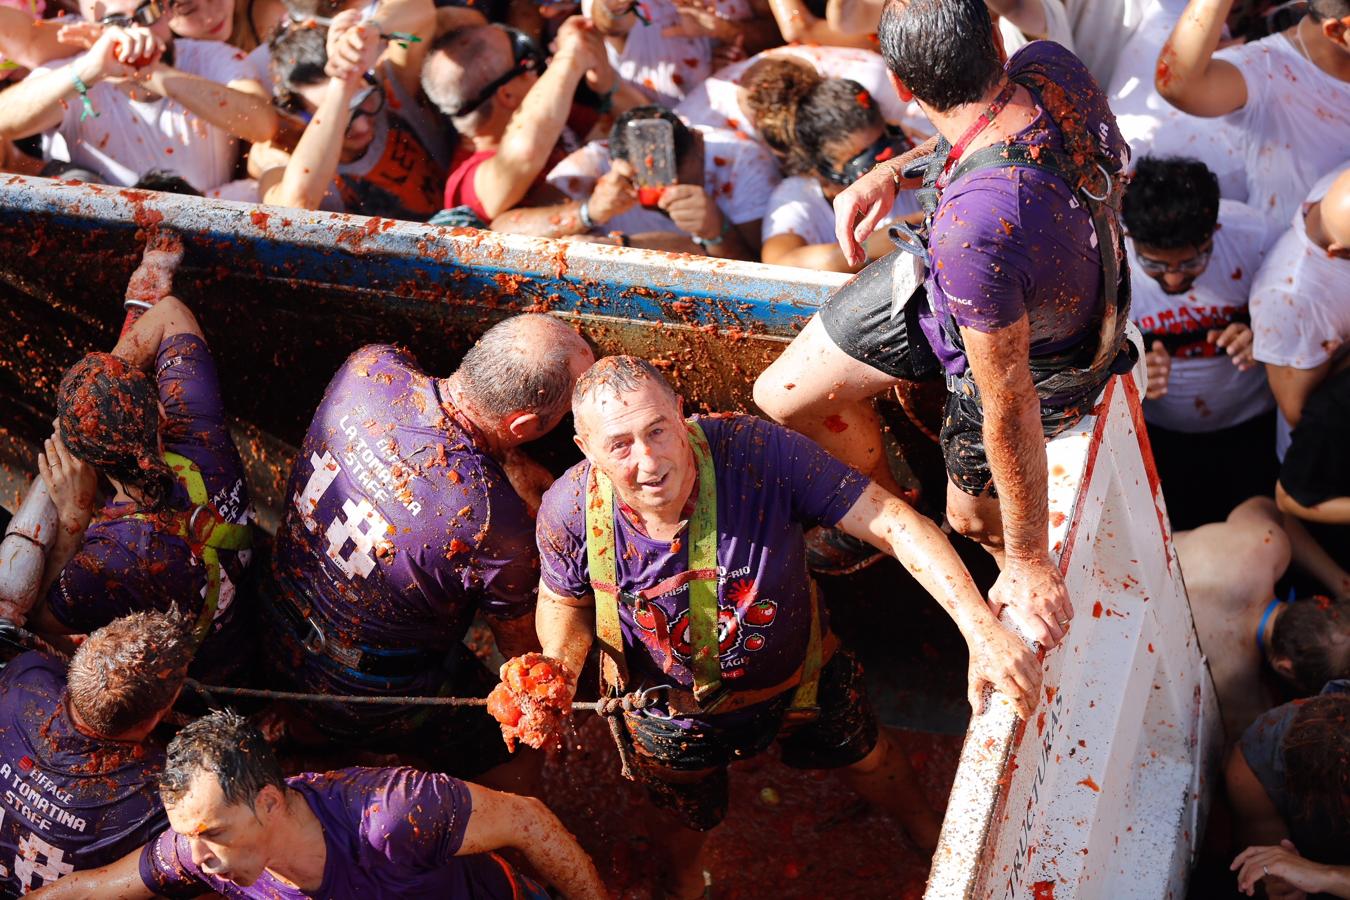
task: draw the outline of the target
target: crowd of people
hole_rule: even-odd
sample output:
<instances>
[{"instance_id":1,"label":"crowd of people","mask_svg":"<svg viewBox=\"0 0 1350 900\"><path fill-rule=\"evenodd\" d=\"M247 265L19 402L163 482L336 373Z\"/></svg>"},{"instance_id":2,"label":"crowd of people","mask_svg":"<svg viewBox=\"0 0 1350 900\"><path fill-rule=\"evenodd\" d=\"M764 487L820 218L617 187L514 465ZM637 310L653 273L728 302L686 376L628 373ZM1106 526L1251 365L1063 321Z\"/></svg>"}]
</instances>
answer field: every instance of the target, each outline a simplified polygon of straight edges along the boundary
<instances>
[{"instance_id":1,"label":"crowd of people","mask_svg":"<svg viewBox=\"0 0 1350 900\"><path fill-rule=\"evenodd\" d=\"M847 575L891 555L951 618L968 644L971 706L1004 701L1026 719L1041 698L1041 661L1071 629L1075 606L1048 543L1046 441L1082 420L1111 379L1140 369L1143 414L1196 624L1222 709L1236 889L1277 898L1350 895L1350 464L1350 74L1350 1L1054 0L369 0L0 0L0 171L853 274L753 385L759 411L691 416L658 367L635 356L604 357L560 318L516 315L487 330L451 374L431 374L395 345L357 348L331 380L294 461L275 538L259 533L205 333L173 285L183 248L171 233L153 233L126 294L127 322L112 352L90 352L64 375L38 469L57 527L13 533L45 554L32 590L0 597L0 613L26 649L0 670L0 893L130 897L607 896L595 864L539 799L542 749L563 735L573 700L598 699L626 774L644 785L659 830L660 897L707 897L704 846L729 809L729 764L777 746L789 767L829 770L931 853L941 822L869 701L858 658L838 637L811 573ZM947 474L937 499L901 482L875 399L922 381L947 388L937 441ZM185 687L189 680L347 697L479 697L490 710L403 703L243 703L244 717ZM571 414L581 460L559 475L525 452ZM981 544L1000 572L983 594L952 542ZM507 662L495 673L464 642L478 618Z\"/></svg>"}]
</instances>

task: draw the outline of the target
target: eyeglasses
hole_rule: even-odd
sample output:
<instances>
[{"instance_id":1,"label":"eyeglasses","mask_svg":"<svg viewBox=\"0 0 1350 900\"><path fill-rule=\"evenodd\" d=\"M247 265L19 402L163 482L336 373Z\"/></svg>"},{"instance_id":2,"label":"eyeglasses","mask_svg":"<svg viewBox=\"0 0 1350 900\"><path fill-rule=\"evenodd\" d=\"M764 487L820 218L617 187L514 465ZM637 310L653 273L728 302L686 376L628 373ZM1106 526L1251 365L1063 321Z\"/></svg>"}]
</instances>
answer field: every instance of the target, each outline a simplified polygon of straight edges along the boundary
<instances>
[{"instance_id":1,"label":"eyeglasses","mask_svg":"<svg viewBox=\"0 0 1350 900\"><path fill-rule=\"evenodd\" d=\"M385 93L383 88L372 74L368 72L362 76L367 86L352 97L348 104L348 109L351 113L351 119L348 124L348 130L358 118L363 116L372 118L377 115L383 110L385 103ZM312 120L313 114L302 108L295 111L298 116L307 124Z\"/></svg>"},{"instance_id":2,"label":"eyeglasses","mask_svg":"<svg viewBox=\"0 0 1350 900\"><path fill-rule=\"evenodd\" d=\"M1152 278L1170 273L1186 275L1197 275L1201 273L1207 268L1213 253L1213 240L1210 239L1189 259L1174 263L1151 258L1139 253L1136 244L1136 257L1141 269Z\"/></svg>"},{"instance_id":3,"label":"eyeglasses","mask_svg":"<svg viewBox=\"0 0 1350 900\"><path fill-rule=\"evenodd\" d=\"M166 12L169 4L156 0L147 0L138 6L130 15L124 14L110 14L98 19L99 24L116 27L127 28L137 25L149 27L155 24Z\"/></svg>"},{"instance_id":4,"label":"eyeglasses","mask_svg":"<svg viewBox=\"0 0 1350 900\"><path fill-rule=\"evenodd\" d=\"M512 67L502 75L488 84L474 99L463 104L452 114L456 116L462 116L472 112L483 104L502 86L527 71L539 72L544 68L545 56L543 49L531 36L520 30L506 26L498 26L507 34L511 41L513 60Z\"/></svg>"},{"instance_id":5,"label":"eyeglasses","mask_svg":"<svg viewBox=\"0 0 1350 900\"><path fill-rule=\"evenodd\" d=\"M868 172L878 163L891 159L911 149L912 144L902 132L888 127L874 143L850 159L839 169L835 169L823 161L817 161L817 171L823 177L834 183L845 187L851 185Z\"/></svg>"}]
</instances>

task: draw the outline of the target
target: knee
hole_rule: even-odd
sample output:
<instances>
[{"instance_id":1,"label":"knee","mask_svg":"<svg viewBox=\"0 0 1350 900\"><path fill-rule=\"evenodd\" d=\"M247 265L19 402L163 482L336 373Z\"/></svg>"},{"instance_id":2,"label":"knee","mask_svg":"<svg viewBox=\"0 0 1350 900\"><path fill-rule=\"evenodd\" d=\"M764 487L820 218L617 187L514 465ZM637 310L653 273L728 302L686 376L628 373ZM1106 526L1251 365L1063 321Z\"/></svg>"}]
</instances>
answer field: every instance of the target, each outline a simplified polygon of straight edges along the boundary
<instances>
[{"instance_id":1,"label":"knee","mask_svg":"<svg viewBox=\"0 0 1350 900\"><path fill-rule=\"evenodd\" d=\"M963 536L983 545L993 547L1002 546L1001 522L991 520L989 515L972 510L955 508L949 504L947 511L947 519L952 529Z\"/></svg>"},{"instance_id":2,"label":"knee","mask_svg":"<svg viewBox=\"0 0 1350 900\"><path fill-rule=\"evenodd\" d=\"M864 776L872 774L882 769L886 765L891 749L891 739L883 728L879 734L876 744L870 752L861 759L846 768L851 774Z\"/></svg>"}]
</instances>

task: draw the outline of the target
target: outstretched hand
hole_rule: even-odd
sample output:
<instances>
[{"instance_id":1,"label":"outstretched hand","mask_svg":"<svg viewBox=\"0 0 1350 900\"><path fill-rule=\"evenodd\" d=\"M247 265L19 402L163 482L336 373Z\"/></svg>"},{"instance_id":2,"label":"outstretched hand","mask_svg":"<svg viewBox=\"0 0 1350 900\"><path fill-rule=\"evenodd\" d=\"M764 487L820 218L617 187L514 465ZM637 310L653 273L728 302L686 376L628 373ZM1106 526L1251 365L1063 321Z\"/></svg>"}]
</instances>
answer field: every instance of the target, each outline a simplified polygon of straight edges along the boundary
<instances>
[{"instance_id":1,"label":"outstretched hand","mask_svg":"<svg viewBox=\"0 0 1350 900\"><path fill-rule=\"evenodd\" d=\"M1066 585L1058 566L1048 557L1032 559L1014 557L1010 555L994 586L988 594L996 614L1006 605L1018 625L1024 629L1030 638L1047 650L1059 644L1067 632L1073 613Z\"/></svg>"}]
</instances>

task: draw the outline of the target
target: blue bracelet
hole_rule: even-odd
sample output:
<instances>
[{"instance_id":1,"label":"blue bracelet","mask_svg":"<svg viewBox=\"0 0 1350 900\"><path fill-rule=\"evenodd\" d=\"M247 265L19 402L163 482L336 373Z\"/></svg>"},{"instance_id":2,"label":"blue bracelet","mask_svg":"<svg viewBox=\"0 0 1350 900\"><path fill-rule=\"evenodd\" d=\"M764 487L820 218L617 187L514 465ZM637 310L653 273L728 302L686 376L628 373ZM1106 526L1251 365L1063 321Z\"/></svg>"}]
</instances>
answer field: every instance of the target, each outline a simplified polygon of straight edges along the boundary
<instances>
[{"instance_id":1,"label":"blue bracelet","mask_svg":"<svg viewBox=\"0 0 1350 900\"><path fill-rule=\"evenodd\" d=\"M71 75L72 81L76 90L80 97L82 105L82 112L80 118L80 122L92 116L97 118L100 114L95 109L88 95L88 87L79 76L72 68Z\"/></svg>"}]
</instances>

